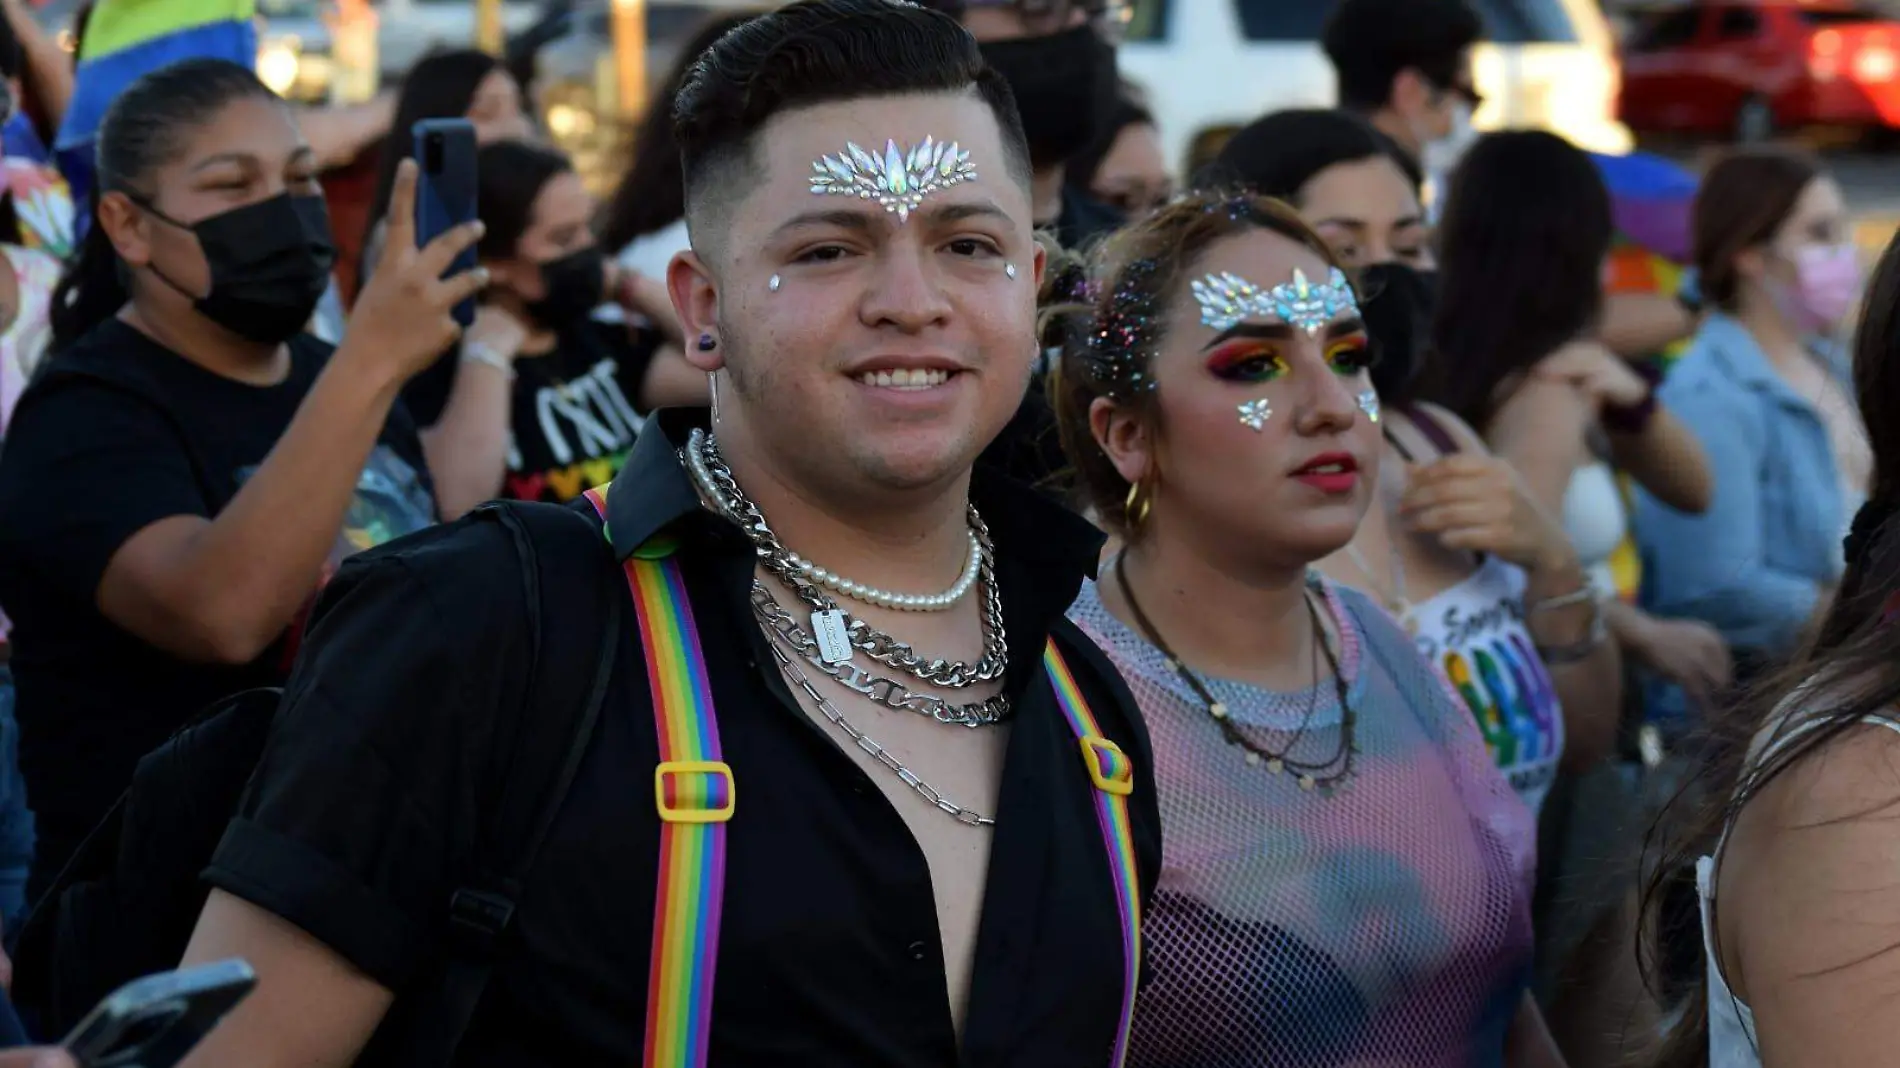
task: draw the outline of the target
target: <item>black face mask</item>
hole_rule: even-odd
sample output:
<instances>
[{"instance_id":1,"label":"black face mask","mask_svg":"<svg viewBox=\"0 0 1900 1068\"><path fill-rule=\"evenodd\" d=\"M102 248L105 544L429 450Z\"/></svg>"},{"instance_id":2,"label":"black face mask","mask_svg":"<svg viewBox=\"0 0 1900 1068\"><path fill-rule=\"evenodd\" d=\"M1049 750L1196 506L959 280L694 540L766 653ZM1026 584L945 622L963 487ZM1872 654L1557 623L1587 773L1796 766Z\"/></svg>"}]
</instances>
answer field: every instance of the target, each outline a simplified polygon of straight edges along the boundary
<instances>
[{"instance_id":1,"label":"black face mask","mask_svg":"<svg viewBox=\"0 0 1900 1068\"><path fill-rule=\"evenodd\" d=\"M1372 383L1385 403L1397 405L1409 401L1428 346L1436 295L1437 271L1422 271L1394 262L1372 264L1361 273L1366 296L1361 315L1380 352L1370 372Z\"/></svg>"},{"instance_id":2,"label":"black face mask","mask_svg":"<svg viewBox=\"0 0 1900 1068\"><path fill-rule=\"evenodd\" d=\"M1063 162L1096 140L1111 117L1118 89L1115 49L1095 28L1088 25L1050 35L983 43L979 46L986 60L1010 84L1023 124L1033 167L1040 170Z\"/></svg>"},{"instance_id":3,"label":"black face mask","mask_svg":"<svg viewBox=\"0 0 1900 1068\"><path fill-rule=\"evenodd\" d=\"M605 287L605 256L596 244L540 264L544 293L541 299L527 304L526 309L535 320L546 328L559 330L586 318L603 302Z\"/></svg>"},{"instance_id":4,"label":"black face mask","mask_svg":"<svg viewBox=\"0 0 1900 1068\"><path fill-rule=\"evenodd\" d=\"M330 280L336 255L325 202L321 196L283 194L187 224L174 220L146 202L142 207L162 221L195 234L210 272L211 288L204 297L193 297L194 307L204 316L240 337L266 344L281 344L305 329ZM191 297L153 264L151 271L165 283Z\"/></svg>"}]
</instances>

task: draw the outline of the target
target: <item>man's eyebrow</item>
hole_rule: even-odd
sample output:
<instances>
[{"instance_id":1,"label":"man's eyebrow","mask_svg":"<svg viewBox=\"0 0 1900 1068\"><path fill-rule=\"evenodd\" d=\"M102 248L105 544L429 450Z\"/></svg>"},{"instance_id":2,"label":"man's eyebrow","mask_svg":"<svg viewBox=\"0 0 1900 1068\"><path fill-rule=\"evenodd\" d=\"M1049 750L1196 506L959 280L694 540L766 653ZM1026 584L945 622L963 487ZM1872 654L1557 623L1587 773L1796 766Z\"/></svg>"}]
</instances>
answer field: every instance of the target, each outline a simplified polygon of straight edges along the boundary
<instances>
[{"instance_id":1,"label":"man's eyebrow","mask_svg":"<svg viewBox=\"0 0 1900 1068\"><path fill-rule=\"evenodd\" d=\"M872 213L845 209L809 210L794 216L775 228L774 234L779 235L793 230L810 227L831 227L866 233L875 227Z\"/></svg>"},{"instance_id":2,"label":"man's eyebrow","mask_svg":"<svg viewBox=\"0 0 1900 1068\"><path fill-rule=\"evenodd\" d=\"M948 224L979 218L990 218L1005 222L1014 223L1013 218L999 206L988 200L954 202L912 213L933 224Z\"/></svg>"}]
</instances>

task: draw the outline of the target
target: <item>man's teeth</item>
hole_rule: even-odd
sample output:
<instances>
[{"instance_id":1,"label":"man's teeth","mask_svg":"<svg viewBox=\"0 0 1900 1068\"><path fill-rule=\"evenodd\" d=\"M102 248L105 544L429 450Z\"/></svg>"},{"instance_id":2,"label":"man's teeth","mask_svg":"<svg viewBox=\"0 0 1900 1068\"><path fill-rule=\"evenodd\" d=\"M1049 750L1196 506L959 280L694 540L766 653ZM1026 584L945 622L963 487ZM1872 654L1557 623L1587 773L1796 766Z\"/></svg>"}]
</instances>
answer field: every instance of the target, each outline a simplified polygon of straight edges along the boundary
<instances>
[{"instance_id":1,"label":"man's teeth","mask_svg":"<svg viewBox=\"0 0 1900 1068\"><path fill-rule=\"evenodd\" d=\"M860 383L871 386L914 389L930 388L945 383L952 372L941 369L897 369L864 372L860 376Z\"/></svg>"}]
</instances>

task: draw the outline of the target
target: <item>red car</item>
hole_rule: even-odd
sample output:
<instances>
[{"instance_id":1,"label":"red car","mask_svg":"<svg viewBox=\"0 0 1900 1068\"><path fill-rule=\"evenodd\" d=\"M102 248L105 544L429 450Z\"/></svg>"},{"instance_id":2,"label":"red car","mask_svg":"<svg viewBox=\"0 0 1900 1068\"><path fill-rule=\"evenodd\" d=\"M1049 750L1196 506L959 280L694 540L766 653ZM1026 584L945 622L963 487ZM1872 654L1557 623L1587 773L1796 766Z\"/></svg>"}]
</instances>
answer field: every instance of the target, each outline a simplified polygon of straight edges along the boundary
<instances>
[{"instance_id":1,"label":"red car","mask_svg":"<svg viewBox=\"0 0 1900 1068\"><path fill-rule=\"evenodd\" d=\"M1744 142L1765 140L1778 131L1818 125L1886 129L1900 127L1900 22L1868 7L1839 0L1695 0L1638 16L1623 53L1620 119L1637 133L1726 134Z\"/></svg>"}]
</instances>

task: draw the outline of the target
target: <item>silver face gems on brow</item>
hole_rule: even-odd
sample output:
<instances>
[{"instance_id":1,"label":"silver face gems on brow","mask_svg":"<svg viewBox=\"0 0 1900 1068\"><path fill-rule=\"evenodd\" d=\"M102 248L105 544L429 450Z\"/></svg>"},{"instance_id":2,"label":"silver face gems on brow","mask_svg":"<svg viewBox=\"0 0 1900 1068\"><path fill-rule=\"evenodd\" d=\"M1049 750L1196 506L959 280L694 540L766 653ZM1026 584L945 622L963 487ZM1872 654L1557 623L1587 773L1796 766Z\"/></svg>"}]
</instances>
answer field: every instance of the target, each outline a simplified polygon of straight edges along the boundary
<instances>
[{"instance_id":1,"label":"silver face gems on brow","mask_svg":"<svg viewBox=\"0 0 1900 1068\"><path fill-rule=\"evenodd\" d=\"M882 155L875 155L849 141L843 153L825 156L814 162L809 191L816 195L842 195L874 200L904 222L927 195L978 177L967 150L961 150L956 142L938 142L929 136L905 153L894 139L889 139Z\"/></svg>"},{"instance_id":2,"label":"silver face gems on brow","mask_svg":"<svg viewBox=\"0 0 1900 1068\"><path fill-rule=\"evenodd\" d=\"M1241 424L1257 432L1263 431L1265 425L1272 413L1269 400L1264 397L1242 403L1238 406L1239 418Z\"/></svg>"},{"instance_id":3,"label":"silver face gems on brow","mask_svg":"<svg viewBox=\"0 0 1900 1068\"><path fill-rule=\"evenodd\" d=\"M1380 421L1381 411L1380 398L1375 390L1367 390L1359 393L1356 398L1359 409L1365 414L1370 422L1375 424Z\"/></svg>"},{"instance_id":4,"label":"silver face gems on brow","mask_svg":"<svg viewBox=\"0 0 1900 1068\"><path fill-rule=\"evenodd\" d=\"M774 293L778 292L782 285L782 280L781 276L777 274L773 274L768 281L768 290Z\"/></svg>"},{"instance_id":5,"label":"silver face gems on brow","mask_svg":"<svg viewBox=\"0 0 1900 1068\"><path fill-rule=\"evenodd\" d=\"M1191 283L1192 294L1202 310L1201 323L1217 330L1226 330L1250 317L1276 319L1314 336L1341 313L1357 314L1358 306L1352 288L1343 273L1334 268L1325 284L1313 285L1300 270L1294 269L1292 281L1266 290L1230 272L1208 275Z\"/></svg>"}]
</instances>

